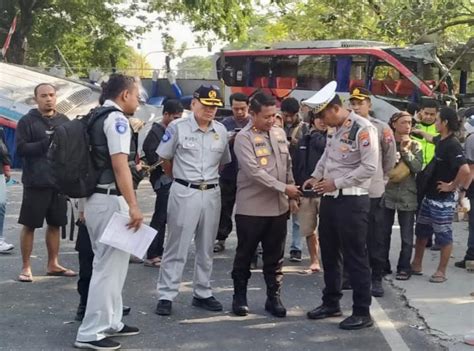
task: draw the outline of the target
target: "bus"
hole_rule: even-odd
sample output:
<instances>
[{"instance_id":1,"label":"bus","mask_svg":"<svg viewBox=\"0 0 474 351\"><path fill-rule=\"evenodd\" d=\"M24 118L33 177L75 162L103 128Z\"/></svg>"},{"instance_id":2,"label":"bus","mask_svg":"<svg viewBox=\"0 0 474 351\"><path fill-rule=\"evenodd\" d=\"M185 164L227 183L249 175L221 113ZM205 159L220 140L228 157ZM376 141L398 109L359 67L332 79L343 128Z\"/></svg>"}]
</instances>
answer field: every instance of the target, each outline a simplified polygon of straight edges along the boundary
<instances>
[{"instance_id":1,"label":"bus","mask_svg":"<svg viewBox=\"0 0 474 351\"><path fill-rule=\"evenodd\" d=\"M280 43L270 48L255 50L223 51L216 62L218 76L225 84L226 95L240 91L250 96L257 91L263 91L273 95L280 101L289 96L302 100L308 98L330 81L336 80L338 84L338 92L344 100L348 98L350 90L356 87L365 87L373 93L373 108L375 115L383 120L388 120L393 113L405 108L411 102L420 102L424 98L434 98L445 104L453 106L457 101L453 93L453 85L447 67L438 59L434 44L413 45L405 48L392 47L381 42L354 40L333 40L327 41L292 42Z\"/></svg>"}]
</instances>

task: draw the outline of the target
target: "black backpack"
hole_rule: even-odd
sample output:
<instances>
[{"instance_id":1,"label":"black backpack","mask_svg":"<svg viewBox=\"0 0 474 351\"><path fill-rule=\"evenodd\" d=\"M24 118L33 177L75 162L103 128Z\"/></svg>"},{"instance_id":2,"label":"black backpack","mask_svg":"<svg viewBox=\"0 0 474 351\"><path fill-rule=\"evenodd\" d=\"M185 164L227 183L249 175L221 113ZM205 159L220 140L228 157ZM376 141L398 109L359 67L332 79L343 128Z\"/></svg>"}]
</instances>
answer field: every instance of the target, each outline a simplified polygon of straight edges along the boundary
<instances>
[{"instance_id":1,"label":"black backpack","mask_svg":"<svg viewBox=\"0 0 474 351\"><path fill-rule=\"evenodd\" d=\"M91 153L89 131L93 124L100 119L104 119L112 112L119 110L114 107L101 107L93 108L86 116L80 116L55 128L48 154L48 158L52 164L58 191L72 198L82 198L91 196L93 193L102 170L96 168Z\"/></svg>"}]
</instances>

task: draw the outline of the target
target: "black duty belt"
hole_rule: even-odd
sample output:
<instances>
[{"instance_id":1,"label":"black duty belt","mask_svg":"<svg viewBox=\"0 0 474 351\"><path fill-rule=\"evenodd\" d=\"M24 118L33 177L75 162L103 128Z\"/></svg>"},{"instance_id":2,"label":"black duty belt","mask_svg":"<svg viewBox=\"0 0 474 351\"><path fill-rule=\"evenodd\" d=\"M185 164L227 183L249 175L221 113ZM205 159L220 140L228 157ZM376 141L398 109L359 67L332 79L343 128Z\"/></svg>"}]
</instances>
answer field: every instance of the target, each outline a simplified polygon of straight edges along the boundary
<instances>
[{"instance_id":1,"label":"black duty belt","mask_svg":"<svg viewBox=\"0 0 474 351\"><path fill-rule=\"evenodd\" d=\"M206 190L213 189L219 186L219 184L208 184L206 183L194 184L181 179L175 179L174 181L180 184L193 189L198 189L202 191Z\"/></svg>"},{"instance_id":2,"label":"black duty belt","mask_svg":"<svg viewBox=\"0 0 474 351\"><path fill-rule=\"evenodd\" d=\"M116 189L112 189L100 188L96 187L94 190L94 193L97 193L109 195L114 195L119 196L122 194Z\"/></svg>"}]
</instances>

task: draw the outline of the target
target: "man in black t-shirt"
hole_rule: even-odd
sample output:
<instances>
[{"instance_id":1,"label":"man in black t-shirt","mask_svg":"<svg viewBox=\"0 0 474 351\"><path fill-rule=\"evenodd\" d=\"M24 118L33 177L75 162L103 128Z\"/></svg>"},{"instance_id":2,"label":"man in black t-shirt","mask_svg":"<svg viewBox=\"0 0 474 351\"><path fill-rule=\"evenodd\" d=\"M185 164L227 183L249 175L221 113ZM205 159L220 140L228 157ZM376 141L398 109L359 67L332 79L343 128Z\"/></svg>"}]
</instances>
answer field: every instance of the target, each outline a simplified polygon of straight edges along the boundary
<instances>
[{"instance_id":1,"label":"man in black t-shirt","mask_svg":"<svg viewBox=\"0 0 474 351\"><path fill-rule=\"evenodd\" d=\"M412 265L412 274L421 276L424 250L428 240L434 233L436 242L441 248L440 262L436 272L430 278L431 283L441 283L446 281L446 269L452 250L452 223L455 210L457 206L458 191L463 191L470 184L470 171L460 143L454 135L455 131L459 130L459 122L455 111L449 108L442 108L436 120L436 128L440 135L429 140L435 144L434 169L427 186L427 190L419 211L415 232L416 236L415 256Z\"/></svg>"}]
</instances>

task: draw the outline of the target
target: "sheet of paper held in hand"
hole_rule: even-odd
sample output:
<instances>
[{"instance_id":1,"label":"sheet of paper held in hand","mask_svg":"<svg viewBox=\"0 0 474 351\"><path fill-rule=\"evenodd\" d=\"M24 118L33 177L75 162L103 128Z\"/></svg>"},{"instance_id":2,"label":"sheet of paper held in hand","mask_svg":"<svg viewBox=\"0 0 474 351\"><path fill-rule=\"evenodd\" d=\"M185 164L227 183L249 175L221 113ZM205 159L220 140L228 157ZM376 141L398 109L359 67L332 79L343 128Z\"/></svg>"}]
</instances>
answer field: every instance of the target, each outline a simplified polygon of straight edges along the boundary
<instances>
[{"instance_id":1,"label":"sheet of paper held in hand","mask_svg":"<svg viewBox=\"0 0 474 351\"><path fill-rule=\"evenodd\" d=\"M135 233L133 229L128 229L127 225L129 222L129 216L118 212L115 212L110 219L100 240L100 242L132 254L140 258L144 257L147 250L154 238L157 232L156 230L146 225L142 224L139 230Z\"/></svg>"}]
</instances>

